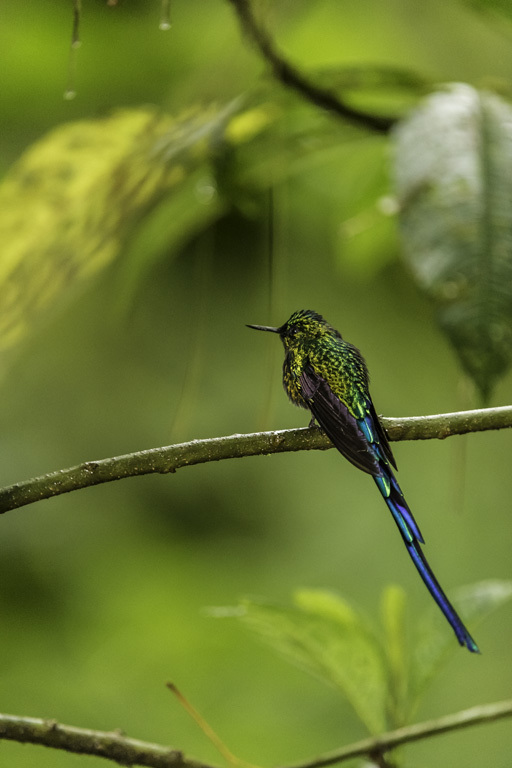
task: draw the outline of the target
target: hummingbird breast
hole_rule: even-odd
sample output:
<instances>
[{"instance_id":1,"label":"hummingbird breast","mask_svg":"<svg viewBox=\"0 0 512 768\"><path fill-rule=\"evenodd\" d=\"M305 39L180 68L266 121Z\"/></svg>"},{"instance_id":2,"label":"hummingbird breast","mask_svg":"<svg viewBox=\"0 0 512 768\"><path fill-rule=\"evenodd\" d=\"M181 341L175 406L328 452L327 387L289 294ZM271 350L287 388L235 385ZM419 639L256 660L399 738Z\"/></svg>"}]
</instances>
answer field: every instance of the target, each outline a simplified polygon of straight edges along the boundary
<instances>
[{"instance_id":1,"label":"hummingbird breast","mask_svg":"<svg viewBox=\"0 0 512 768\"><path fill-rule=\"evenodd\" d=\"M304 349L289 349L286 354L283 366L283 386L290 400L297 406L307 409L308 406L302 394L300 380L301 375L305 367L308 363L308 357Z\"/></svg>"}]
</instances>

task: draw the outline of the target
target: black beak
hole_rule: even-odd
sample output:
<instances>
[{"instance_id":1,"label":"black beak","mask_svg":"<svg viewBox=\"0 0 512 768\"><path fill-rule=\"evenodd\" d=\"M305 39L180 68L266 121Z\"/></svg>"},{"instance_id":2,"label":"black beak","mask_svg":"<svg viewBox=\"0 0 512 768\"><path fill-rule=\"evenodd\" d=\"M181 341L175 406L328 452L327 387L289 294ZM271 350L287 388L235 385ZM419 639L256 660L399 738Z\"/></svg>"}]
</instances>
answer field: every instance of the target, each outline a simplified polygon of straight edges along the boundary
<instances>
[{"instance_id":1,"label":"black beak","mask_svg":"<svg viewBox=\"0 0 512 768\"><path fill-rule=\"evenodd\" d=\"M262 331L266 331L275 333L279 333L281 332L281 328L258 325L255 325L247 324L246 328L247 327L258 330Z\"/></svg>"}]
</instances>

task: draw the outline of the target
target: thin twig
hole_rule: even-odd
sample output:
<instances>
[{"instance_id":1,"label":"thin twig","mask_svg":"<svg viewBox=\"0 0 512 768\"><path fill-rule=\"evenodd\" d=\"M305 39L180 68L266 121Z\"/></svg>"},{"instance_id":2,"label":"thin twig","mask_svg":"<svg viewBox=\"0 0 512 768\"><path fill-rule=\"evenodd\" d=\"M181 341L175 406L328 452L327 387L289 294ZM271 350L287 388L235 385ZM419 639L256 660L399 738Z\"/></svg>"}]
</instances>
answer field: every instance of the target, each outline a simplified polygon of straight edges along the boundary
<instances>
[{"instance_id":1,"label":"thin twig","mask_svg":"<svg viewBox=\"0 0 512 768\"><path fill-rule=\"evenodd\" d=\"M290 765L285 768L320 768L349 760L356 757L376 755L382 754L397 747L430 737L439 735L471 726L495 721L504 718L512 716L512 699L485 705L481 705L433 720L408 726L374 737L369 738L311 760Z\"/></svg>"},{"instance_id":2,"label":"thin twig","mask_svg":"<svg viewBox=\"0 0 512 768\"><path fill-rule=\"evenodd\" d=\"M349 106L332 91L316 85L279 53L269 35L257 22L249 0L229 0L235 10L243 31L251 39L271 68L274 75L282 84L289 88L296 90L303 97L320 108L325 109L354 124L381 133L387 133L394 124L396 119L371 114Z\"/></svg>"},{"instance_id":3,"label":"thin twig","mask_svg":"<svg viewBox=\"0 0 512 768\"><path fill-rule=\"evenodd\" d=\"M230 750L209 724L198 711L173 683L167 682L167 687L177 698L181 705L194 721L223 758L234 768L258 768L260 767L242 760L235 755Z\"/></svg>"},{"instance_id":4,"label":"thin twig","mask_svg":"<svg viewBox=\"0 0 512 768\"><path fill-rule=\"evenodd\" d=\"M228 459L259 455L306 450L327 450L334 446L319 428L312 427L245 434L199 440L127 454L116 457L86 462L71 468L60 470L0 489L0 513L69 492L125 478L156 473L162 474L173 473L182 467ZM452 435L512 427L512 405L498 408L476 410L418 417L398 418L383 418L382 422L391 440L443 439Z\"/></svg>"}]
</instances>

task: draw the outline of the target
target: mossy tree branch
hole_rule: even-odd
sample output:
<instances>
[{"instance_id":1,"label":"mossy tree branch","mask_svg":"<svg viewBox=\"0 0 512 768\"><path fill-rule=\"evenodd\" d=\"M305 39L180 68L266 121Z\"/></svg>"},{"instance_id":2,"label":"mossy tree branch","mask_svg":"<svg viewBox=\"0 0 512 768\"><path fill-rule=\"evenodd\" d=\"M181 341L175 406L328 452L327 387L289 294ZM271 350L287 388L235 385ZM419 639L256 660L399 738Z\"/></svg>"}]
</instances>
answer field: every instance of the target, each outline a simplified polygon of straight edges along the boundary
<instances>
[{"instance_id":1,"label":"mossy tree branch","mask_svg":"<svg viewBox=\"0 0 512 768\"><path fill-rule=\"evenodd\" d=\"M37 744L72 753L103 757L124 766L147 766L151 768L208 768L210 767L198 761L185 757L181 751L160 745L129 738L118 731L108 732L86 729L60 724L53 720L8 715L0 713L0 738L26 744L26 743Z\"/></svg>"},{"instance_id":2,"label":"mossy tree branch","mask_svg":"<svg viewBox=\"0 0 512 768\"><path fill-rule=\"evenodd\" d=\"M303 450L326 450L334 446L319 428L313 427L244 434L200 440L142 451L110 458L86 462L74 467L57 471L0 489L0 513L55 496L87 487L135 476L155 473L162 474L173 473L183 467L227 459ZM406 418L383 418L382 422L391 440L443 439L452 435L512 427L512 406Z\"/></svg>"},{"instance_id":3,"label":"mossy tree branch","mask_svg":"<svg viewBox=\"0 0 512 768\"><path fill-rule=\"evenodd\" d=\"M0 714L0 739L41 745L77 754L86 754L105 758L125 766L145 766L151 768L214 768L208 765L187 757L179 750L126 737L118 731L106 732L86 729L60 724L56 721ZM477 706L442 718L412 725L355 743L305 762L295 764L285 768L320 768L364 756L378 761L383 755L399 746L475 725L488 723L512 716L512 700Z\"/></svg>"}]
</instances>

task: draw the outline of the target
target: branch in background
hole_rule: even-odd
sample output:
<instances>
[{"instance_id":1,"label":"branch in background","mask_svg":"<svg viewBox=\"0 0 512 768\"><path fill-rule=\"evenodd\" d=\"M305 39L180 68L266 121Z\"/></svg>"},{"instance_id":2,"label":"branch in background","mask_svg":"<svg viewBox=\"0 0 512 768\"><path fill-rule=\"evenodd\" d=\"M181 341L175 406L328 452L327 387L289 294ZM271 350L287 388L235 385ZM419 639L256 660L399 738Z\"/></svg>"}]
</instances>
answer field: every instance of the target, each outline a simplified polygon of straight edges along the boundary
<instances>
[{"instance_id":1,"label":"branch in background","mask_svg":"<svg viewBox=\"0 0 512 768\"><path fill-rule=\"evenodd\" d=\"M304 98L320 108L327 110L359 127L363 127L381 133L387 133L397 120L391 118L370 114L351 107L343 102L334 92L314 84L306 76L287 61L283 57L277 50L268 34L257 23L249 0L227 0L233 5L243 31L251 39L271 68L275 78L287 87L295 90Z\"/></svg>"},{"instance_id":2,"label":"branch in background","mask_svg":"<svg viewBox=\"0 0 512 768\"><path fill-rule=\"evenodd\" d=\"M244 434L200 440L142 451L111 458L86 462L74 467L54 472L0 489L0 514L8 511L38 501L79 489L125 478L154 473L166 474L171 473L182 467L233 458L306 450L326 450L333 447L326 435L317 427ZM512 427L512 405L498 408L476 410L419 417L399 418L381 418L391 440L443 439L452 435Z\"/></svg>"},{"instance_id":3,"label":"branch in background","mask_svg":"<svg viewBox=\"0 0 512 768\"><path fill-rule=\"evenodd\" d=\"M119 731L107 732L86 729L60 724L53 720L23 717L0 714L0 738L23 743L37 744L77 754L91 755L105 758L124 766L138 765L153 768L211 768L201 762L185 757L181 751L160 745L145 742L125 737Z\"/></svg>"},{"instance_id":4,"label":"branch in background","mask_svg":"<svg viewBox=\"0 0 512 768\"><path fill-rule=\"evenodd\" d=\"M205 764L186 757L178 750L129 738L118 732L105 732L79 728L60 724L55 721L0 714L0 739L41 745L77 754L86 754L105 758L122 765L137 765L152 768L213 768ZM363 756L376 760L387 752L397 747L433 736L479 724L488 723L512 716L512 700L479 706L437 719L409 726L361 741L306 762L295 764L286 768L319 768Z\"/></svg>"},{"instance_id":5,"label":"branch in background","mask_svg":"<svg viewBox=\"0 0 512 768\"><path fill-rule=\"evenodd\" d=\"M361 756L368 756L374 760L379 756L397 747L433 736L439 735L471 726L495 721L504 718L512 716L512 699L506 701L477 706L448 716L408 726L378 736L366 739L307 762L294 764L285 768L321 768Z\"/></svg>"}]
</instances>

